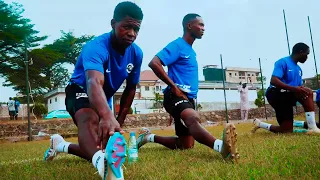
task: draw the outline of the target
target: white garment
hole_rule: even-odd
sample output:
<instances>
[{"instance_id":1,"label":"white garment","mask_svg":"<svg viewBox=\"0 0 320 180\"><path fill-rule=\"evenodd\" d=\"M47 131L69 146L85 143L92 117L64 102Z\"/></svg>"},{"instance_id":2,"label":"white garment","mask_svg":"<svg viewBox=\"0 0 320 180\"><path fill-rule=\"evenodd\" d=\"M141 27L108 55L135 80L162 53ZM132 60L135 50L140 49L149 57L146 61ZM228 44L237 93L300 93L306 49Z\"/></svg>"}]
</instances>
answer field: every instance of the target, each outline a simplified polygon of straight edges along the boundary
<instances>
[{"instance_id":1,"label":"white garment","mask_svg":"<svg viewBox=\"0 0 320 180\"><path fill-rule=\"evenodd\" d=\"M240 93L240 110L249 110L248 92L248 87L247 85L244 89L242 86L238 86L238 90Z\"/></svg>"},{"instance_id":2,"label":"white garment","mask_svg":"<svg viewBox=\"0 0 320 180\"><path fill-rule=\"evenodd\" d=\"M8 110L11 111L15 111L15 101L13 100L9 100L7 104L8 106Z\"/></svg>"},{"instance_id":3,"label":"white garment","mask_svg":"<svg viewBox=\"0 0 320 180\"><path fill-rule=\"evenodd\" d=\"M248 120L248 110L241 110L241 120Z\"/></svg>"}]
</instances>

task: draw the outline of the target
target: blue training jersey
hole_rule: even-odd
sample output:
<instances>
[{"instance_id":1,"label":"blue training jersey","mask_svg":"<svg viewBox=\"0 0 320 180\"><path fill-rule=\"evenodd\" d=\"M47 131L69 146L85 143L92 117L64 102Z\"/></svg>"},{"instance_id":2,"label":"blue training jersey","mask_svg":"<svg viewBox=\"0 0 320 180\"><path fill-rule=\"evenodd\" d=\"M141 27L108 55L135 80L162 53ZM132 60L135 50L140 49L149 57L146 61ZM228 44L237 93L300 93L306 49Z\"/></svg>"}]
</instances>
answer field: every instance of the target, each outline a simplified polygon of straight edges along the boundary
<instances>
[{"instance_id":1,"label":"blue training jersey","mask_svg":"<svg viewBox=\"0 0 320 180\"><path fill-rule=\"evenodd\" d=\"M274 69L272 75L273 76L277 77L284 83L291 86L301 86L302 84L302 71L299 65L293 61L291 57L289 56L287 57L285 57L275 62L274 67ZM274 85L270 85L271 87L275 87Z\"/></svg>"},{"instance_id":2,"label":"blue training jersey","mask_svg":"<svg viewBox=\"0 0 320 180\"><path fill-rule=\"evenodd\" d=\"M198 64L196 58L196 54L191 45L186 42L183 38L178 38L171 42L156 55L162 62L166 66L168 67L168 75L173 82L184 92L186 93L188 98L197 98L199 80L198 79Z\"/></svg>"},{"instance_id":3,"label":"blue training jersey","mask_svg":"<svg viewBox=\"0 0 320 180\"><path fill-rule=\"evenodd\" d=\"M84 46L75 66L75 68L71 78L71 82L76 84L83 88L86 93L87 89L85 73L88 70L93 70L101 72L104 76L104 82L103 89L107 98L109 106L112 107L111 98L120 87L125 79L129 85L135 85L139 83L140 77L140 71L142 62L143 54L142 50L134 43L127 47L124 56L120 54L113 49L111 45L111 36L112 32L110 32L97 37L89 42Z\"/></svg>"}]
</instances>

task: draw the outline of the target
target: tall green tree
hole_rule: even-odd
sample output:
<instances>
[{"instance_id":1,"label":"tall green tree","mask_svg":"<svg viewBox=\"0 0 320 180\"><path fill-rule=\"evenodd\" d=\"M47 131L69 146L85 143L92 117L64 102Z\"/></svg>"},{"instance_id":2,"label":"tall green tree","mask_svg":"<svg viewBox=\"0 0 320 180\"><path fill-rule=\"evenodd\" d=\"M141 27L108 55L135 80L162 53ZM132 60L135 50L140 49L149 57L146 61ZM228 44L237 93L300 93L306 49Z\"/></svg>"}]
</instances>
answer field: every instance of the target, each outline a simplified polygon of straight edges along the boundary
<instances>
[{"instance_id":1,"label":"tall green tree","mask_svg":"<svg viewBox=\"0 0 320 180\"><path fill-rule=\"evenodd\" d=\"M38 46L39 42L47 38L46 36L38 36L39 31L34 30L34 24L31 24L31 20L26 18L21 17L24 11L23 6L17 3L7 4L2 0L0 0L0 59L0 75L5 75L12 63L12 61L21 60L24 54L25 40L26 38L28 41L28 47L32 48Z\"/></svg>"},{"instance_id":2,"label":"tall green tree","mask_svg":"<svg viewBox=\"0 0 320 180\"><path fill-rule=\"evenodd\" d=\"M77 58L81 52L83 45L88 41L94 38L94 36L89 35L85 35L78 37L76 37L72 31L67 32L61 31L61 37L53 42L54 43L45 46L45 47L53 50L59 53L63 54L63 58L59 59L58 62L61 63L65 63L76 64Z\"/></svg>"}]
</instances>

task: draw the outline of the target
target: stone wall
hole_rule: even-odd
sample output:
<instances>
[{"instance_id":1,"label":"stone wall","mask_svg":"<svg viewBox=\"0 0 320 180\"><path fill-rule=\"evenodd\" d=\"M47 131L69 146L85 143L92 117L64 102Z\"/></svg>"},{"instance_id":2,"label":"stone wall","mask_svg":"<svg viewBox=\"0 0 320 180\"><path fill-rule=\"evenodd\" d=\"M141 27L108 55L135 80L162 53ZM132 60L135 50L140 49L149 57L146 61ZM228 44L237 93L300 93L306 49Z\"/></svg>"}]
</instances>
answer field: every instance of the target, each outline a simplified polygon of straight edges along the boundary
<instances>
[{"instance_id":1,"label":"stone wall","mask_svg":"<svg viewBox=\"0 0 320 180\"><path fill-rule=\"evenodd\" d=\"M38 135L39 131L50 134L57 133L65 135L65 136L77 134L77 128L71 119L56 119L52 120L32 120L31 127L32 131L32 135ZM166 113L154 113L152 114L144 114L128 115L124 125L124 129L144 127L156 127L167 126L169 119L169 115ZM27 121L0 121L0 139L3 139L7 137L20 136L28 136L28 126ZM201 121L203 123L210 121L216 122L225 121L225 111L213 111L209 112L199 112ZM257 108L249 110L249 118L265 118L265 113L264 108ZM229 120L240 120L240 110L229 110L228 113ZM269 118L274 117L275 115L273 109L267 106L267 114ZM303 111L302 107L298 107L298 112L294 114L302 113Z\"/></svg>"}]
</instances>

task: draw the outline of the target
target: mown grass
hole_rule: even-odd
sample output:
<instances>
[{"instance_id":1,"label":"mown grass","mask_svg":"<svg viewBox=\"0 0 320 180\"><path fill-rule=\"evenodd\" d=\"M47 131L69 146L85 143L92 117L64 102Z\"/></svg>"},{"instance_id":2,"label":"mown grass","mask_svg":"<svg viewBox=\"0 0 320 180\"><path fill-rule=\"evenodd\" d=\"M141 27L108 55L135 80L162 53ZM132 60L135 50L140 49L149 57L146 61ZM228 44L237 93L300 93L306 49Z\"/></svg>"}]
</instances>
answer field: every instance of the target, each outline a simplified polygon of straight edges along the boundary
<instances>
[{"instance_id":1,"label":"mown grass","mask_svg":"<svg viewBox=\"0 0 320 180\"><path fill-rule=\"evenodd\" d=\"M247 123L236 125L238 133L238 145L241 158L237 164L226 162L221 158L220 154L215 152L211 149L197 143L193 149L184 151L178 150L173 151L156 144L148 144L141 148L139 152L139 162L132 165L125 164L125 178L128 179L189 179L297 179L319 179L320 173L320 136L316 135L294 134L290 134L282 135L270 133L264 130L259 130L254 134L249 133L253 125ZM42 162L43 153L48 146L49 141L43 141L0 144L0 179L100 179L91 163L71 155L60 154L53 162ZM206 128L215 136L220 138L223 126L219 126ZM158 130L153 132L160 135L174 135L174 130ZM68 141L76 142L78 139L72 138Z\"/></svg>"}]
</instances>

